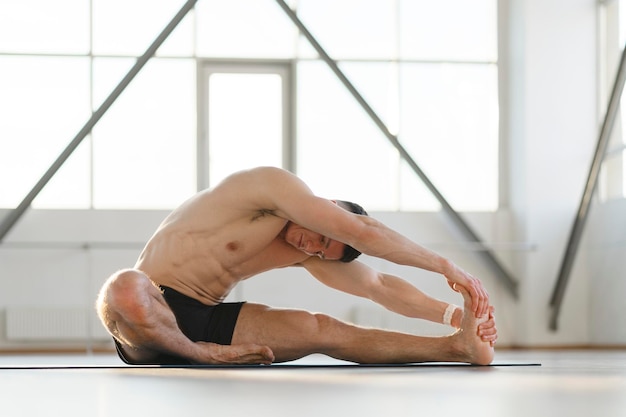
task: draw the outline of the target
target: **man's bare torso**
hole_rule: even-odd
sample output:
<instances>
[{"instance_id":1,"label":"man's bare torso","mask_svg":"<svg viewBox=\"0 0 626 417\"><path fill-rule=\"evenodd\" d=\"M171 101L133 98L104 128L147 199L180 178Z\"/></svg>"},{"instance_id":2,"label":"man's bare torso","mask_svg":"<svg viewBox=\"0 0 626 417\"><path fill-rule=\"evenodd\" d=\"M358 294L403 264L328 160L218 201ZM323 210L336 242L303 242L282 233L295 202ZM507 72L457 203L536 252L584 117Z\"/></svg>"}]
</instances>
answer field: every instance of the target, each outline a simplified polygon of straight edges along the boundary
<instances>
[{"instance_id":1,"label":"man's bare torso","mask_svg":"<svg viewBox=\"0 0 626 417\"><path fill-rule=\"evenodd\" d=\"M209 305L220 303L238 282L264 271L296 264L309 257L286 243L279 235L289 221L275 215L269 210L260 208L231 190L218 187L198 194L186 202L167 217L146 245L135 266L146 274L157 284L169 287Z\"/></svg>"}]
</instances>

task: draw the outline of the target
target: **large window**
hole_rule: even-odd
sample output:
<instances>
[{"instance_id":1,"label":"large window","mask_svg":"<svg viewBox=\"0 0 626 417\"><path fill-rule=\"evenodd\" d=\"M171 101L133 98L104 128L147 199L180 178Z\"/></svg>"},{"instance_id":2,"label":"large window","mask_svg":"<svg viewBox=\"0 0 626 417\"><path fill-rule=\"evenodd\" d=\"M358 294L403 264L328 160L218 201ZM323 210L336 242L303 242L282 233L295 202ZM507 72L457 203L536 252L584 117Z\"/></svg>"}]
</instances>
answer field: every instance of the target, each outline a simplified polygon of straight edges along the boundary
<instances>
[{"instance_id":1,"label":"large window","mask_svg":"<svg viewBox=\"0 0 626 417\"><path fill-rule=\"evenodd\" d=\"M600 14L601 18L600 33L600 84L600 118L604 117L622 53L626 44L626 0L607 0L600 3ZM626 197L626 95L622 94L620 109L614 127L602 168L599 188L601 201Z\"/></svg>"},{"instance_id":2,"label":"large window","mask_svg":"<svg viewBox=\"0 0 626 417\"><path fill-rule=\"evenodd\" d=\"M170 208L195 191L235 170L256 164L277 165L296 171L319 195L356 200L370 210L437 210L440 206L339 81L273 0L200 0L34 202L38 208ZM300 18L446 198L458 210L495 210L498 202L497 0L290 0ZM0 13L0 209L16 206L185 1L123 0L1 0ZM211 66L242 61L271 66L279 61L290 64L288 83L283 73Z\"/></svg>"}]
</instances>

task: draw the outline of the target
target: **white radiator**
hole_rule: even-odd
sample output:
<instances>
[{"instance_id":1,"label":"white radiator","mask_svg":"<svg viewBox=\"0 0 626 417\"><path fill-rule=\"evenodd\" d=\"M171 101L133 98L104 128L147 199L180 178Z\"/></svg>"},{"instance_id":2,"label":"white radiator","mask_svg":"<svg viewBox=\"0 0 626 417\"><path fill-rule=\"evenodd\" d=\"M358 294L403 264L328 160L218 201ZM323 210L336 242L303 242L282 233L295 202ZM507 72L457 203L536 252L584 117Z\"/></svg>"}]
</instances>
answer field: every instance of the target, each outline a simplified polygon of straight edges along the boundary
<instances>
[{"instance_id":1,"label":"white radiator","mask_svg":"<svg viewBox=\"0 0 626 417\"><path fill-rule=\"evenodd\" d=\"M5 320L6 339L14 341L69 341L74 340L101 339L107 337L107 333L98 320L95 312L89 312L82 308L58 308L16 307L6 309Z\"/></svg>"}]
</instances>

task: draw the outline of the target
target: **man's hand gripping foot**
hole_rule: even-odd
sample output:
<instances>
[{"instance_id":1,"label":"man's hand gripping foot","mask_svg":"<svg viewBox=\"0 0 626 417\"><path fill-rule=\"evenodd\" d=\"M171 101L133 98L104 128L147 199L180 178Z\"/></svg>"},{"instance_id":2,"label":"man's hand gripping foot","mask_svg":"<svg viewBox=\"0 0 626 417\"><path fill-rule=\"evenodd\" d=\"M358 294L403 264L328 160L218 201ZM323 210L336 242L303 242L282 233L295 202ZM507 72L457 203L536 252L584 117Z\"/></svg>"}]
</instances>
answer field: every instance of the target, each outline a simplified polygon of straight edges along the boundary
<instances>
[{"instance_id":1,"label":"man's hand gripping foot","mask_svg":"<svg viewBox=\"0 0 626 417\"><path fill-rule=\"evenodd\" d=\"M461 354L462 360L473 364L484 365L488 365L493 361L494 353L493 345L497 337L497 333L492 340L483 341L479 335L479 325L489 321L494 321L493 329L495 329L495 322L493 316L493 310L490 308L488 313L478 318L477 319L471 309L472 301L470 294L463 288L457 285L457 289L464 298L464 310L460 330L452 337L456 338L456 348Z\"/></svg>"}]
</instances>

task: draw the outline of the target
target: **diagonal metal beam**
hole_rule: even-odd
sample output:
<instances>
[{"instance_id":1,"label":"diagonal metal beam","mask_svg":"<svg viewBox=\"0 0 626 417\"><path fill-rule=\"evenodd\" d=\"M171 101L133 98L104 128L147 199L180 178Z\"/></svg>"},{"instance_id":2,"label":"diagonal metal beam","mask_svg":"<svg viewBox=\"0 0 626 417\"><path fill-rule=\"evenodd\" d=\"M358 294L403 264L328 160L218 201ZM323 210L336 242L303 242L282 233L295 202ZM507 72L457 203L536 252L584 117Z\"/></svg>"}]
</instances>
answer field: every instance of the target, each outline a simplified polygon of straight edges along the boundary
<instances>
[{"instance_id":1,"label":"diagonal metal beam","mask_svg":"<svg viewBox=\"0 0 626 417\"><path fill-rule=\"evenodd\" d=\"M30 206L32 202L43 189L83 140L91 131L101 118L150 59L161 45L168 37L176 27L194 6L197 0L188 0L147 49L143 55L139 57L134 65L101 105L93 114L65 149L53 163L19 205L8 214L0 225L0 243L17 222L24 214Z\"/></svg>"},{"instance_id":2,"label":"diagonal metal beam","mask_svg":"<svg viewBox=\"0 0 626 417\"><path fill-rule=\"evenodd\" d=\"M549 325L550 329L554 331L558 330L558 320L565 292L582 235L589 213L592 197L596 188L601 166L610 138L620 105L620 101L626 81L626 46L623 51L603 123L601 129L585 187L571 231L556 283L551 298L550 304L552 308Z\"/></svg>"},{"instance_id":3,"label":"diagonal metal beam","mask_svg":"<svg viewBox=\"0 0 626 417\"><path fill-rule=\"evenodd\" d=\"M329 56L294 12L283 0L276 0L280 6L342 83L399 153L439 202L444 210L451 218L456 225L465 235L468 239L474 242L481 248L480 253L486 262L502 281L505 286L516 299L518 296L518 284L501 264L487 246L483 244L478 235L452 206L448 202L417 164L395 135L391 133L385 124L354 86L339 68L336 62Z\"/></svg>"}]
</instances>

